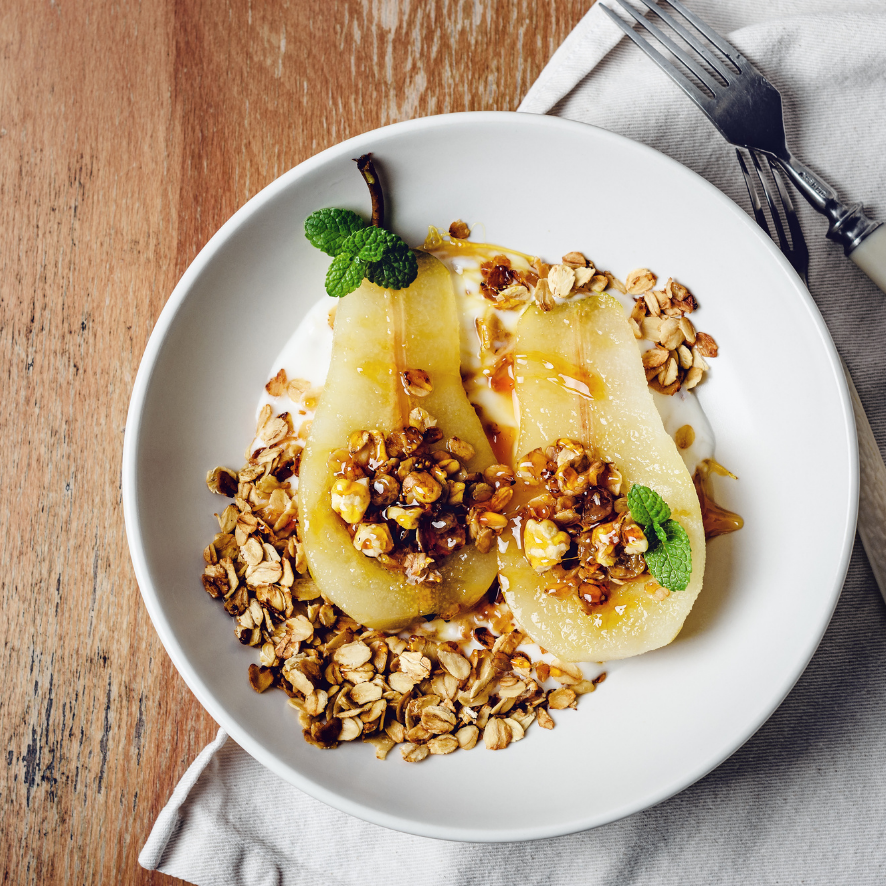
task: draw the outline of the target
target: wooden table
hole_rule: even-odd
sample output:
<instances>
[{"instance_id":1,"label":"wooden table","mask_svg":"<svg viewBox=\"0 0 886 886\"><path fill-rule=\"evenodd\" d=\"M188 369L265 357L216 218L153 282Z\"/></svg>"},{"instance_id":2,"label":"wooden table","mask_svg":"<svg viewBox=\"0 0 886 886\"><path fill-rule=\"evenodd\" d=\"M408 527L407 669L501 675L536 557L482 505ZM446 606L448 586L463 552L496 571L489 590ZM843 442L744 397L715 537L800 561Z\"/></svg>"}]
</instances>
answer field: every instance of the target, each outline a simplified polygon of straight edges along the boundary
<instances>
[{"instance_id":1,"label":"wooden table","mask_svg":"<svg viewBox=\"0 0 886 886\"><path fill-rule=\"evenodd\" d=\"M0 363L1 374L0 565L4 611L0 721L4 760L0 841L2 883L165 883L173 878L140 870L136 856L179 777L217 728L180 679L154 633L133 578L124 532L120 486L122 442L131 388L148 336L173 286L206 241L237 208L284 171L336 142L385 124L431 114L468 110L514 109L549 57L591 4L588 0L368 0L274 0L153 0L134 2L5 0L0 6Z\"/></svg>"}]
</instances>

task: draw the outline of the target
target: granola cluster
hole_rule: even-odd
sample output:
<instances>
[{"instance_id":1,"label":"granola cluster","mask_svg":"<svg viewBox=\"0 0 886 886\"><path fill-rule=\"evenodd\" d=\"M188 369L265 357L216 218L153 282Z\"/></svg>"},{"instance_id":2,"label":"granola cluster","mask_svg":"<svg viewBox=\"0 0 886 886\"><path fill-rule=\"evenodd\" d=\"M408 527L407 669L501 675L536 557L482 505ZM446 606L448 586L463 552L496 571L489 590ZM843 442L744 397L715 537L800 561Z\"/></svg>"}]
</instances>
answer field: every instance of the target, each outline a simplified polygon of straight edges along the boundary
<instances>
[{"instance_id":1,"label":"granola cluster","mask_svg":"<svg viewBox=\"0 0 886 886\"><path fill-rule=\"evenodd\" d=\"M654 289L657 277L647 269L638 269L631 272L626 279L626 293L637 297L630 316L630 322L636 338L651 341L655 346L643 353L642 360L648 383L655 390L670 396L682 388L690 389L699 384L708 368L706 359L718 356L718 345L711 335L696 330L688 315L698 307L693 295L684 286L669 278L663 289Z\"/></svg>"},{"instance_id":2,"label":"granola cluster","mask_svg":"<svg viewBox=\"0 0 886 886\"><path fill-rule=\"evenodd\" d=\"M533 721L550 730L555 725L550 711L576 707L578 696L593 691L606 674L589 682L577 666L559 661L533 663L519 647L524 635L511 629L496 637L487 628L476 629L473 636L479 646L468 654L454 641L440 642L418 634L405 638L363 628L322 598L299 606L299 634L285 651L290 657L250 667L250 679L257 692L277 685L290 696L290 704L297 709L305 740L324 750L358 738L374 746L376 757L382 760L396 744L406 762L419 762L431 755L443 755L473 748L481 739L486 748L497 751L522 738ZM541 684L551 678L560 685L546 691Z\"/></svg>"},{"instance_id":3,"label":"granola cluster","mask_svg":"<svg viewBox=\"0 0 886 886\"><path fill-rule=\"evenodd\" d=\"M404 573L409 584L441 582L442 578L438 568L444 558L473 542L482 553L490 551L495 538L507 527L508 520L502 513L513 496L514 473L505 465L492 465L483 472L468 472L466 465L476 455L472 445L457 437L449 437L442 448L436 448L444 439L435 419L418 406L410 413L410 426L384 434L377 430L355 430L345 448L334 451L330 458L334 479L330 492L331 505L344 521L356 549L390 569ZM429 384L423 373L422 384Z\"/></svg>"},{"instance_id":4,"label":"granola cluster","mask_svg":"<svg viewBox=\"0 0 886 886\"><path fill-rule=\"evenodd\" d=\"M234 500L218 515L219 532L204 550L203 586L212 597L223 600L225 609L235 620L235 633L242 644L258 646L279 635L280 625L294 616L296 602L317 597L316 589L307 575L307 566L298 530L297 505L292 480L298 473L304 441L294 431L290 414L272 416L270 407L265 407L259 418L256 437L260 445L249 455L243 468L237 473L225 467L216 467L207 474L206 482L209 490Z\"/></svg>"},{"instance_id":5,"label":"granola cluster","mask_svg":"<svg viewBox=\"0 0 886 886\"><path fill-rule=\"evenodd\" d=\"M576 664L534 661L518 647L525 637L515 629L504 604L499 604L498 637L485 627L476 628L470 638L479 646L467 654L456 641L440 642L418 634L406 638L362 627L323 596L307 573L289 481L297 473L301 444L296 435L279 437L283 426L267 421L258 428L267 444L253 453L239 474L221 466L207 473L209 490L235 499L218 517L220 531L204 551L203 588L233 617L239 642L259 649L259 663L248 666L249 683L259 693L276 686L289 696L290 704L298 710L305 741L324 749L359 738L373 745L380 760L397 744L407 763L474 747L481 738L487 749L499 750L522 738L532 721L549 730L555 727L550 711L576 707L578 696L593 691L606 674L588 682ZM496 478L492 471L489 477L453 481L485 485L492 496ZM542 684L552 678L559 686L546 690Z\"/></svg>"},{"instance_id":6,"label":"granola cluster","mask_svg":"<svg viewBox=\"0 0 886 886\"><path fill-rule=\"evenodd\" d=\"M517 478L524 483L542 489L521 511L524 556L536 572L549 575L548 593L560 597L574 594L588 613L609 598L612 585L620 585L637 578L647 570L643 554L648 548L648 542L641 527L631 518L622 488L622 476L614 465L598 458L578 441L560 438L551 447L531 451L518 462ZM650 580L652 595L665 590Z\"/></svg>"}]
</instances>

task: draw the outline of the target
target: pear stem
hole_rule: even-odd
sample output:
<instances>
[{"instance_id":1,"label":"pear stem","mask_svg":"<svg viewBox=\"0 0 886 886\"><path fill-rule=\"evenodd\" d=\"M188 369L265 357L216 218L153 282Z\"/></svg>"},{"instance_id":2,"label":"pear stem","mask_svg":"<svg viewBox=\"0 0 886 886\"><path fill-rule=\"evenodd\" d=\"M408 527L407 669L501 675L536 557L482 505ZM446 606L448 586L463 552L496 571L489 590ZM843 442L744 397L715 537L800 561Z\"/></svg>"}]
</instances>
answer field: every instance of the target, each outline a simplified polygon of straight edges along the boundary
<instances>
[{"instance_id":1,"label":"pear stem","mask_svg":"<svg viewBox=\"0 0 886 886\"><path fill-rule=\"evenodd\" d=\"M383 226L384 216L384 200L380 182L371 158L371 153L366 153L356 160L357 166L369 189L372 207L371 225L378 227Z\"/></svg>"}]
</instances>

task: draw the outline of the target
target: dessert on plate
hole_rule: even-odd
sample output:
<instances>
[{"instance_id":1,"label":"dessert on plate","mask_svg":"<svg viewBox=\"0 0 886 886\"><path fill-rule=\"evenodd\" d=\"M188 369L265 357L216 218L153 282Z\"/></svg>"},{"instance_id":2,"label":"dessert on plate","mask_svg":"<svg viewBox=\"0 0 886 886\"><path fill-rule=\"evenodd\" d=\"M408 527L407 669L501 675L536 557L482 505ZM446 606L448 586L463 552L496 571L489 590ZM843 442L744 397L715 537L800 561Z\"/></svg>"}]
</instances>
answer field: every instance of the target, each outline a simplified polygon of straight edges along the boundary
<instances>
[{"instance_id":1,"label":"dessert on plate","mask_svg":"<svg viewBox=\"0 0 886 886\"><path fill-rule=\"evenodd\" d=\"M322 210L307 219L307 238L331 255L327 293L277 360L260 407L256 434L240 472L218 466L206 477L210 490L234 499L218 516L220 531L204 551L203 587L233 616L238 640L260 650L248 676L257 692L279 686L298 710L305 740L325 749L362 736L382 759L397 744L408 763L482 744L496 750L522 738L531 723L553 729L553 711L571 708L606 677L599 664L653 650L674 640L703 585L706 536L740 527L740 518L716 506L711 496L709 474L724 471L713 460L712 433L690 390L700 382L718 346L691 323L696 299L672 278L659 290L654 273L642 267L620 281L574 251L553 266L519 252L471 242L466 224L454 222L447 237L432 229L422 251L412 251L383 225L381 192L369 156L359 160L373 199L372 225L348 210ZM328 372L317 366L318 342L327 336Z\"/></svg>"}]
</instances>

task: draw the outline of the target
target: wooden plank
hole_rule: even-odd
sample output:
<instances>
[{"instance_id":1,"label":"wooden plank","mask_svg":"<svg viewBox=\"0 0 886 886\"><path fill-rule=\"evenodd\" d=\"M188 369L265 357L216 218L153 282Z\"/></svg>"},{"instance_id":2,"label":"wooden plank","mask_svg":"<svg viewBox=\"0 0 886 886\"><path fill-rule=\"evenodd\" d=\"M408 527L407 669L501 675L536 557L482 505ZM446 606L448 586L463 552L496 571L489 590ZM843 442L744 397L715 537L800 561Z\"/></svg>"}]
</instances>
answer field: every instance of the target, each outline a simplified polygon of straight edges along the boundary
<instances>
[{"instance_id":1,"label":"wooden plank","mask_svg":"<svg viewBox=\"0 0 886 886\"><path fill-rule=\"evenodd\" d=\"M207 239L246 200L288 168L331 144L371 128L415 116L464 110L512 109L589 4L572 0L540 4L528 0L332 3L185 0L49 3L9 0L0 5L0 349L4 396L0 405L0 571L5 612L1 666L12 676L0 698L0 728L6 765L0 778L0 852L5 883L173 883L173 879L140 870L136 857L156 817L184 770L217 729L175 673L150 624L132 574L124 535L119 478L123 432L131 386L150 331L175 282Z\"/></svg>"}]
</instances>

